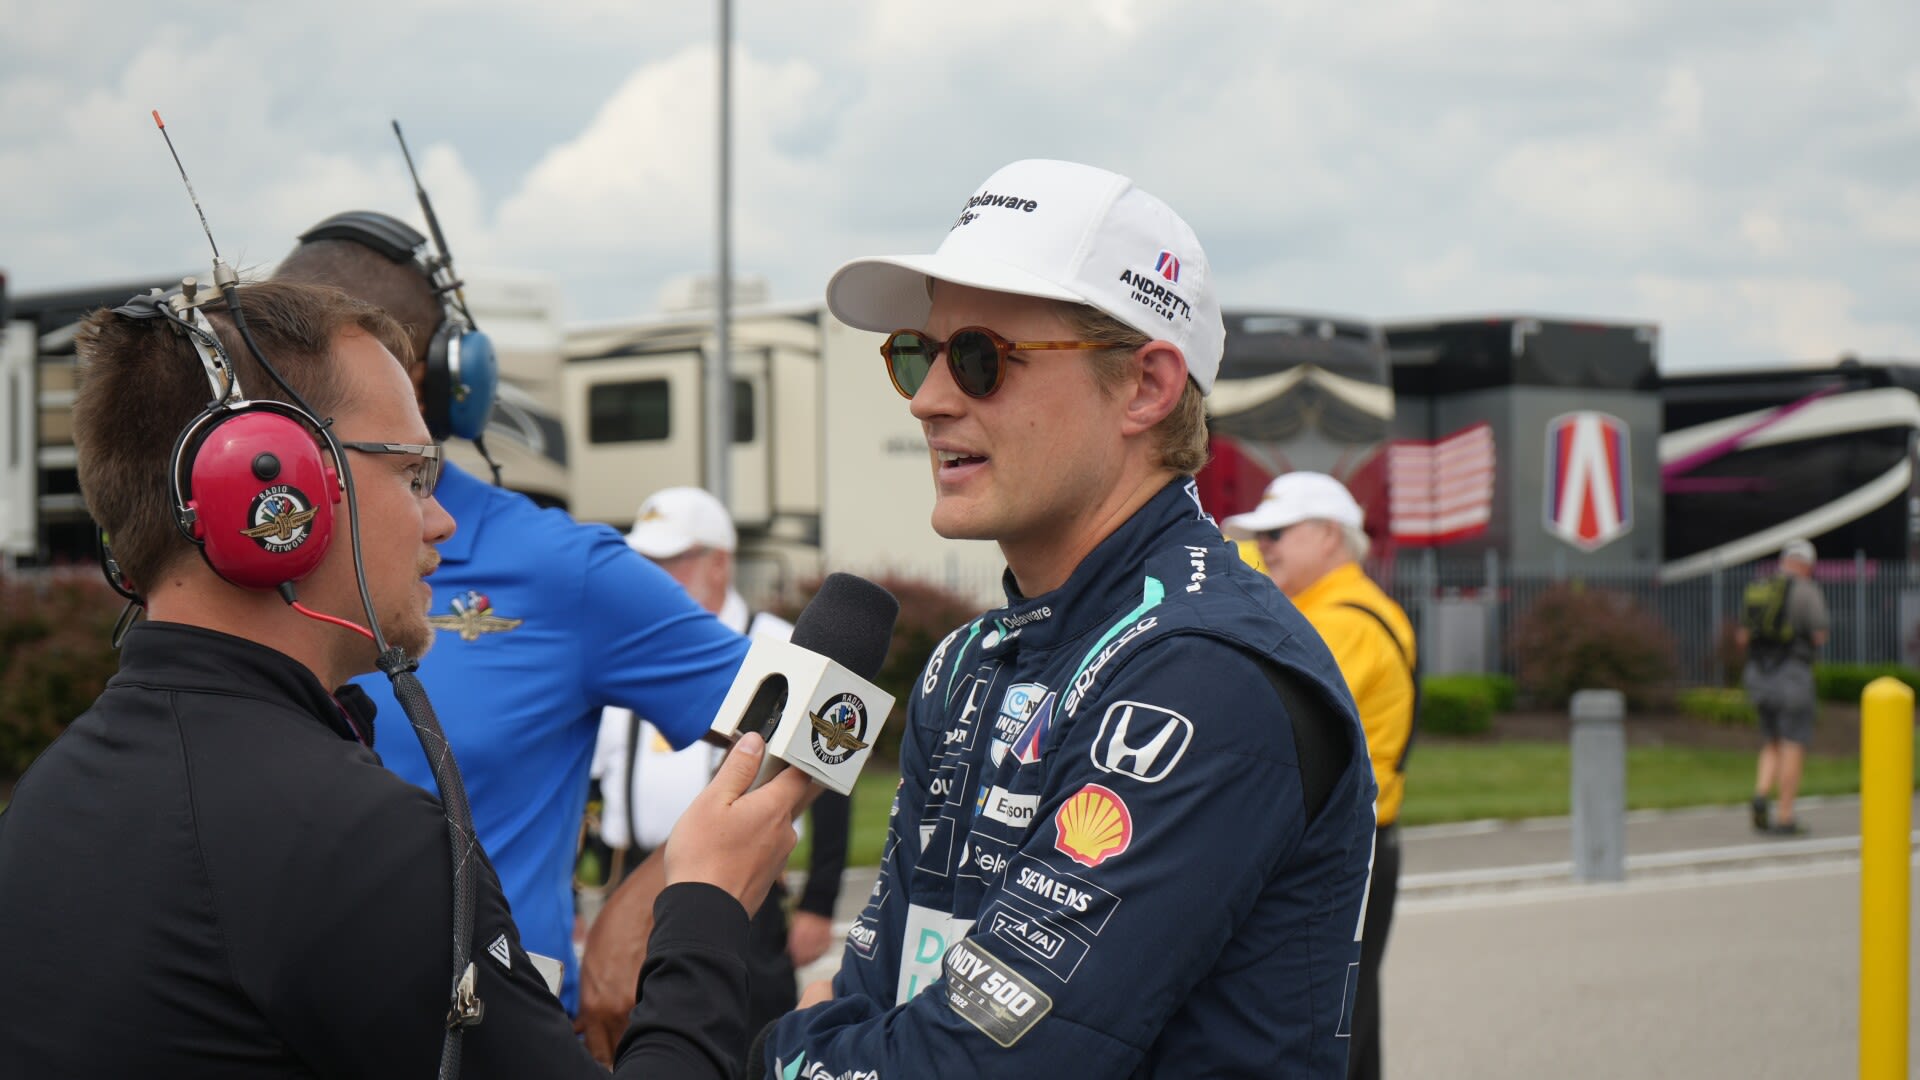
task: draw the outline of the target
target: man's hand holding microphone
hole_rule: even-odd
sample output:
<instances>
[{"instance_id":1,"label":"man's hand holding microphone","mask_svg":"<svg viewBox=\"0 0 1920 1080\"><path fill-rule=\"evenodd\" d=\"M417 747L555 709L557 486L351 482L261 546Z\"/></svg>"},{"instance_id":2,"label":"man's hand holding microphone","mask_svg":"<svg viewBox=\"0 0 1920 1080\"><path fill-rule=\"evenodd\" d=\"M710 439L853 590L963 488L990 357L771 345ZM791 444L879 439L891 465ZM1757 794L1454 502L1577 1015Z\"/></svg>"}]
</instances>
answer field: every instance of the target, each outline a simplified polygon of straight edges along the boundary
<instances>
[{"instance_id":1,"label":"man's hand holding microphone","mask_svg":"<svg viewBox=\"0 0 1920 1080\"><path fill-rule=\"evenodd\" d=\"M665 845L634 870L608 900L589 934L581 981L582 1007L578 1025L594 1058L610 1065L634 1004L656 897L667 884L709 883L737 898L750 916L765 900L797 841L792 824L827 784L848 793L892 705L892 697L870 683L885 661L899 602L884 589L857 576L832 573L796 622L791 642L756 642L714 722L712 734L736 740L713 779L678 820Z\"/></svg>"}]
</instances>

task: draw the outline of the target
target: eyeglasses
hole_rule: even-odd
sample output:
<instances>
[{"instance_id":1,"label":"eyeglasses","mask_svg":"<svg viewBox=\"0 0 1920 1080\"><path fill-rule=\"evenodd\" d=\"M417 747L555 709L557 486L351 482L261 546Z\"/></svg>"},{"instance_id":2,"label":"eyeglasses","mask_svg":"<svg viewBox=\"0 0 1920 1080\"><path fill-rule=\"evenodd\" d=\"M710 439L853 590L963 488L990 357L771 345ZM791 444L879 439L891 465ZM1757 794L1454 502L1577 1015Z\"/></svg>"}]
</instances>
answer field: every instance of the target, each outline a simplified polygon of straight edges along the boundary
<instances>
[{"instance_id":1,"label":"eyeglasses","mask_svg":"<svg viewBox=\"0 0 1920 1080\"><path fill-rule=\"evenodd\" d=\"M437 488L443 457L442 447L434 445L382 442L356 442L342 441L339 445L344 449L379 455L409 455L421 457L423 464L421 470L413 482L413 491L418 498L424 500L431 496Z\"/></svg>"},{"instance_id":2,"label":"eyeglasses","mask_svg":"<svg viewBox=\"0 0 1920 1080\"><path fill-rule=\"evenodd\" d=\"M1255 534L1255 539L1267 543L1278 542L1285 532L1293 526L1289 525L1260 531Z\"/></svg>"},{"instance_id":3,"label":"eyeglasses","mask_svg":"<svg viewBox=\"0 0 1920 1080\"><path fill-rule=\"evenodd\" d=\"M980 399L992 395L1000 384L1009 354L1015 351L1046 350L1092 350L1112 347L1105 343L1082 341L1010 341L985 327L965 327L957 330L945 341L939 341L918 330L903 329L891 333L880 347L896 391L910 400L925 381L940 353L945 350L953 380L965 394Z\"/></svg>"}]
</instances>

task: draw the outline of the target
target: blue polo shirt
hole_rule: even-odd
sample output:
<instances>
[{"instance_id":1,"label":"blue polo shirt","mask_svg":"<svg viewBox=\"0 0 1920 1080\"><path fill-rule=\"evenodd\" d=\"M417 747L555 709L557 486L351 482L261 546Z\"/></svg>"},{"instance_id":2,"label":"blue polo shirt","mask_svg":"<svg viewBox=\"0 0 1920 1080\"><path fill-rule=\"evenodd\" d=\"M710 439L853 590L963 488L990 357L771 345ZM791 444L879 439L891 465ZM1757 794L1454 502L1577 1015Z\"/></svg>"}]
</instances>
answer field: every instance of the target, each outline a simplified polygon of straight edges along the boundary
<instances>
[{"instance_id":1,"label":"blue polo shirt","mask_svg":"<svg viewBox=\"0 0 1920 1080\"><path fill-rule=\"evenodd\" d=\"M456 534L439 548L442 562L432 578L435 643L418 670L463 774L478 836L497 871L525 949L565 963L562 999L570 1014L578 1010L578 972L571 943L574 918L571 881L601 709L610 705L632 709L653 721L675 747L686 746L706 732L747 650L747 641L697 605L671 577L631 549L610 526L584 524L446 464L435 495L457 522ZM375 747L386 765L403 778L435 792L431 769L386 678L375 673L356 680L378 704Z\"/></svg>"}]
</instances>

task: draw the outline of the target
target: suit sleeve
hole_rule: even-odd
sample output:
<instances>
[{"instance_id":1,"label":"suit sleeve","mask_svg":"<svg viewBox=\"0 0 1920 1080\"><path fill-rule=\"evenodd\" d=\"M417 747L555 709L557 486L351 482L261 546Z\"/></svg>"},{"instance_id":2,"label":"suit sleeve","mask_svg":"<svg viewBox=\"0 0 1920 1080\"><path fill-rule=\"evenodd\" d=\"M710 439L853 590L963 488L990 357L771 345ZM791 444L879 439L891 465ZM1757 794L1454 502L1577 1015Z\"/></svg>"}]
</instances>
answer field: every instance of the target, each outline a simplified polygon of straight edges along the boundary
<instances>
[{"instance_id":1,"label":"suit sleeve","mask_svg":"<svg viewBox=\"0 0 1920 1080\"><path fill-rule=\"evenodd\" d=\"M1126 1076L1139 1066L1158 1032L1215 965L1306 827L1302 788L1287 716L1256 660L1212 640L1180 637L1140 652L1081 703L1034 768L1042 770L1033 816L1011 857L983 880L978 904L960 905L980 916L945 955L937 980L912 999L896 1003L892 984L858 979L841 981L837 1001L786 1018L775 1030L764 1065L788 1067L800 1057L832 1074L866 1069L883 1076ZM896 813L894 845L908 847Z\"/></svg>"},{"instance_id":2,"label":"suit sleeve","mask_svg":"<svg viewBox=\"0 0 1920 1080\"><path fill-rule=\"evenodd\" d=\"M749 1063L748 1077L761 1076L774 1059L770 1051L782 1030L792 1030L798 1018L826 1010L836 1010L851 1023L878 1018L893 999L901 967L901 936L908 905L904 884L912 878L919 854L918 822L927 803L930 778L924 732L937 690L930 689L910 696L902 739L901 776L889 813L889 824L880 871L861 914L856 919L843 946L841 964L833 979L834 1002L806 1013L790 1013L767 1030L756 1044L761 1059ZM929 689L935 685L931 676L922 675Z\"/></svg>"},{"instance_id":3,"label":"suit sleeve","mask_svg":"<svg viewBox=\"0 0 1920 1080\"><path fill-rule=\"evenodd\" d=\"M664 571L626 546L612 530L597 532L588 551L577 617L588 629L581 676L596 704L629 708L652 722L676 749L682 749L705 735L748 649L747 640L704 610Z\"/></svg>"},{"instance_id":4,"label":"suit sleeve","mask_svg":"<svg viewBox=\"0 0 1920 1080\"><path fill-rule=\"evenodd\" d=\"M901 778L890 808L888 834L883 849L882 865L865 907L849 932L840 967L833 980L836 998L890 1002L900 966L899 928L905 924L905 884L910 881L918 859L920 843L917 824L926 805L929 784L928 759L919 722L915 722L923 700L919 695L910 700L901 749Z\"/></svg>"},{"instance_id":5,"label":"suit sleeve","mask_svg":"<svg viewBox=\"0 0 1920 1080\"><path fill-rule=\"evenodd\" d=\"M617 1054L616 1077L649 1080L707 1077L730 1080L739 1074L741 1048L747 1043L747 963L749 924L745 909L722 889L703 883L683 883L667 886L655 902L655 924L638 990L638 1000Z\"/></svg>"}]
</instances>

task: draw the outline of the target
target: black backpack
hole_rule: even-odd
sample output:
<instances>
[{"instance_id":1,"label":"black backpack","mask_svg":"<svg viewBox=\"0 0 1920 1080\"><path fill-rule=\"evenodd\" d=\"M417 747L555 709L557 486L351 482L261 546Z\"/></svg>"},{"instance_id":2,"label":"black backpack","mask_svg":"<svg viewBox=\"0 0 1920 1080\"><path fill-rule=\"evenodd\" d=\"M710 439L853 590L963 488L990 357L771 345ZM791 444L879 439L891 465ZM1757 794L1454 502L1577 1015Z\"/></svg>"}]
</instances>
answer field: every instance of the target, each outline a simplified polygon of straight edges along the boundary
<instances>
[{"instance_id":1,"label":"black backpack","mask_svg":"<svg viewBox=\"0 0 1920 1080\"><path fill-rule=\"evenodd\" d=\"M1744 591L1742 626L1747 631L1751 647L1765 653L1783 653L1794 640L1794 630L1789 615L1789 600L1793 578L1782 574L1748 585Z\"/></svg>"}]
</instances>

